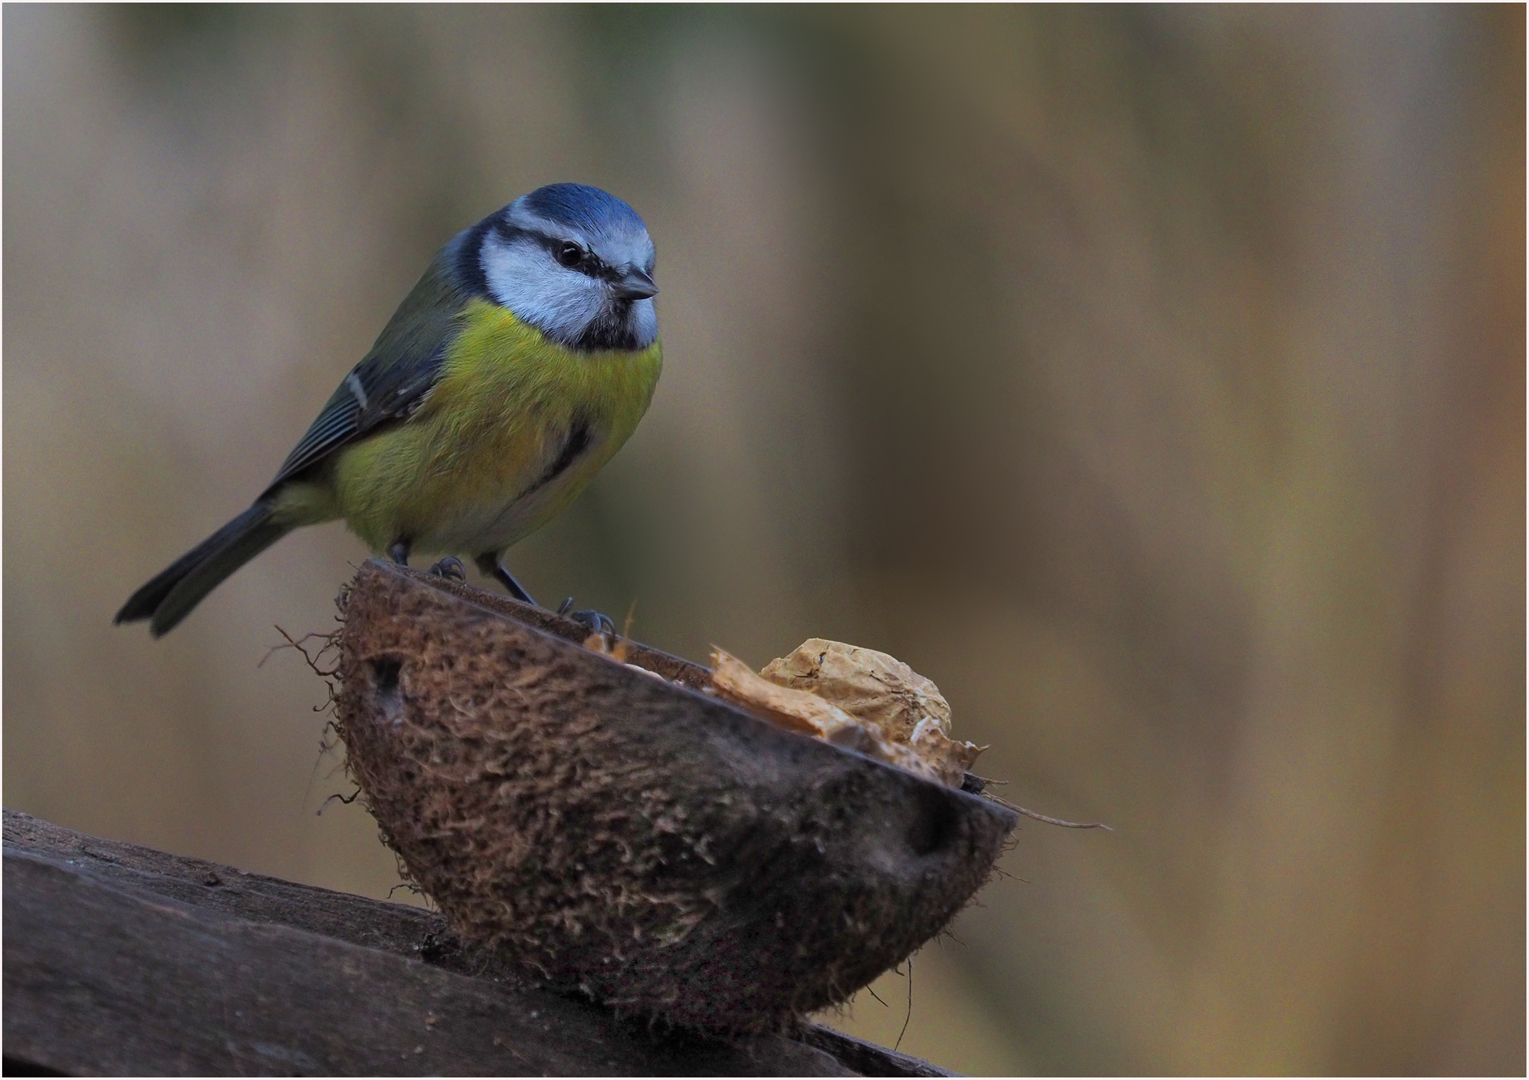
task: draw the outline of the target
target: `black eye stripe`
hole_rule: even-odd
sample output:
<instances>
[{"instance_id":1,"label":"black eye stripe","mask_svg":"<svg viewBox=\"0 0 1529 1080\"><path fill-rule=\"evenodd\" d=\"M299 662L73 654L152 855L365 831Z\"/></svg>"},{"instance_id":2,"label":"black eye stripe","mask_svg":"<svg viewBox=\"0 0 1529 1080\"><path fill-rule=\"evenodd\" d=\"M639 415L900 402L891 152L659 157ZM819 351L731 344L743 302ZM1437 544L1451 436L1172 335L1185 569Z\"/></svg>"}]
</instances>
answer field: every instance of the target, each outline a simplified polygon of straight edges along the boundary
<instances>
[{"instance_id":1,"label":"black eye stripe","mask_svg":"<svg viewBox=\"0 0 1529 1080\"><path fill-rule=\"evenodd\" d=\"M564 244L569 242L568 238L550 236L544 233L528 229L501 220L496 223L496 232L505 240L527 239L541 246L562 266L559 254ZM606 264L593 252L585 248L585 258L575 266L569 267L593 278L615 282L621 280L623 275L619 270Z\"/></svg>"}]
</instances>

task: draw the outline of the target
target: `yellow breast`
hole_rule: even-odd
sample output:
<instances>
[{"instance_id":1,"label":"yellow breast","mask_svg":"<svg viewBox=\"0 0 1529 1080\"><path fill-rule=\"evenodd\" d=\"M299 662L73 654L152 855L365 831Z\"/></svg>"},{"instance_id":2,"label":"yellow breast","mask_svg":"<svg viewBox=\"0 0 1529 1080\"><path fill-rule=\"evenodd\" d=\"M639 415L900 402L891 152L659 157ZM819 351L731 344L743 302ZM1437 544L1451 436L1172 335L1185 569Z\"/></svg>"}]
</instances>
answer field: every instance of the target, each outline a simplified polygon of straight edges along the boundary
<instances>
[{"instance_id":1,"label":"yellow breast","mask_svg":"<svg viewBox=\"0 0 1529 1080\"><path fill-rule=\"evenodd\" d=\"M502 550L544 524L564 508L631 435L649 405L662 367L659 343L639 352L576 352L552 342L502 307L475 299L464 313L464 326L448 350L440 378L419 410L407 421L349 446L336 459L333 481L337 508L353 530L377 552L402 538L415 550L473 555Z\"/></svg>"}]
</instances>

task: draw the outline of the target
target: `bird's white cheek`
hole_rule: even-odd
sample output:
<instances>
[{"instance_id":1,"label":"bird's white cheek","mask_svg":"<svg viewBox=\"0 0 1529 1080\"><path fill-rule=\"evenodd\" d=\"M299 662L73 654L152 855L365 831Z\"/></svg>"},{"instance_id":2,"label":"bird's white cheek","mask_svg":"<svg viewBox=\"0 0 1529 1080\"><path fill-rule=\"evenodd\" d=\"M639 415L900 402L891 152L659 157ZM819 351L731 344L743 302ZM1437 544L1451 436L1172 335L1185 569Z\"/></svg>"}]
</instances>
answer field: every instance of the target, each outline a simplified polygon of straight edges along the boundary
<instances>
[{"instance_id":1,"label":"bird's white cheek","mask_svg":"<svg viewBox=\"0 0 1529 1080\"><path fill-rule=\"evenodd\" d=\"M632 324L637 350L647 348L658 337L658 326L655 306L651 299L643 299L633 303L632 316Z\"/></svg>"},{"instance_id":2,"label":"bird's white cheek","mask_svg":"<svg viewBox=\"0 0 1529 1080\"><path fill-rule=\"evenodd\" d=\"M573 340L601 313L604 297L601 285L584 274L556 265L541 247L524 244L489 244L482 253L484 276L491 296L523 321L560 340Z\"/></svg>"},{"instance_id":3,"label":"bird's white cheek","mask_svg":"<svg viewBox=\"0 0 1529 1080\"><path fill-rule=\"evenodd\" d=\"M605 303L604 290L599 283L580 273L558 268L558 272L543 278L532 287L522 290L522 305L524 310L508 304L516 315L557 339L567 341L575 339L601 314Z\"/></svg>"},{"instance_id":4,"label":"bird's white cheek","mask_svg":"<svg viewBox=\"0 0 1529 1080\"><path fill-rule=\"evenodd\" d=\"M521 283L534 279L541 271L541 253L522 244L508 245L491 237L484 245L480 255L486 285L493 299L503 306L513 310L522 290Z\"/></svg>"}]
</instances>

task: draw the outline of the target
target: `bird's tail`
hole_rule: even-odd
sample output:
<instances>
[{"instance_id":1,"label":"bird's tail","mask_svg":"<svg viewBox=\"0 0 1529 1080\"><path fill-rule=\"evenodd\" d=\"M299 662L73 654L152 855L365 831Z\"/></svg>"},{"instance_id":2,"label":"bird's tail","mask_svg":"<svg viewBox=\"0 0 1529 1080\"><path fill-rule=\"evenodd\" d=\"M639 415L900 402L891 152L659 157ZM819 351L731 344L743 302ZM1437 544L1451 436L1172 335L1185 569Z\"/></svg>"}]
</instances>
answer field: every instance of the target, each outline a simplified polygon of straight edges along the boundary
<instances>
[{"instance_id":1,"label":"bird's tail","mask_svg":"<svg viewBox=\"0 0 1529 1080\"><path fill-rule=\"evenodd\" d=\"M114 617L115 624L149 618L151 634L157 638L172 629L214 588L243 565L288 532L293 526L275 523L271 506L258 501L137 590Z\"/></svg>"}]
</instances>

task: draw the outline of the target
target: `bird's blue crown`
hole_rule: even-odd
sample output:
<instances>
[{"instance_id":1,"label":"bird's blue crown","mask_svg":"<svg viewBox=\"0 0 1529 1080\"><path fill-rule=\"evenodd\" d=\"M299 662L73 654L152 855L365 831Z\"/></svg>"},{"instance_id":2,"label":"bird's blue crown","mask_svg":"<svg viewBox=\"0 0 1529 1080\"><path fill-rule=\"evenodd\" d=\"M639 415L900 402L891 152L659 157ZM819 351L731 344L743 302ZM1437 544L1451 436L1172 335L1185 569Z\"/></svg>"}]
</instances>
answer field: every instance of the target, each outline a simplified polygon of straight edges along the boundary
<instances>
[{"instance_id":1,"label":"bird's blue crown","mask_svg":"<svg viewBox=\"0 0 1529 1080\"><path fill-rule=\"evenodd\" d=\"M645 231L645 224L637 213L624 201L598 188L576 183L557 183L542 187L523 197L522 204L526 209L550 221L592 231L618 229L624 226Z\"/></svg>"}]
</instances>

